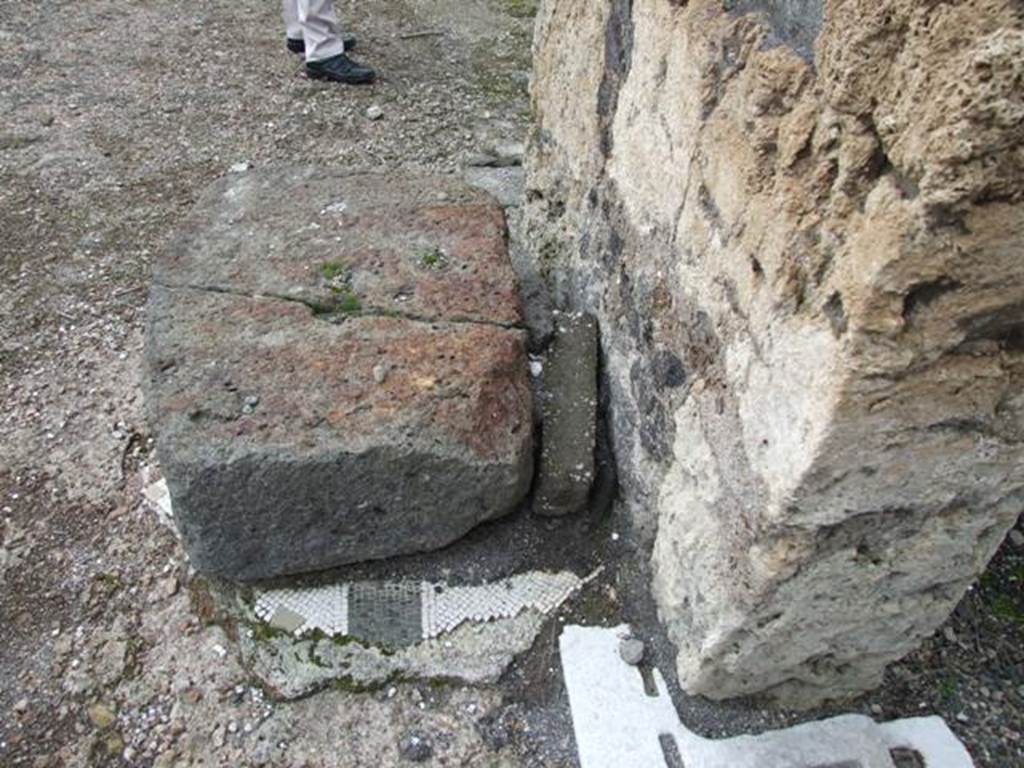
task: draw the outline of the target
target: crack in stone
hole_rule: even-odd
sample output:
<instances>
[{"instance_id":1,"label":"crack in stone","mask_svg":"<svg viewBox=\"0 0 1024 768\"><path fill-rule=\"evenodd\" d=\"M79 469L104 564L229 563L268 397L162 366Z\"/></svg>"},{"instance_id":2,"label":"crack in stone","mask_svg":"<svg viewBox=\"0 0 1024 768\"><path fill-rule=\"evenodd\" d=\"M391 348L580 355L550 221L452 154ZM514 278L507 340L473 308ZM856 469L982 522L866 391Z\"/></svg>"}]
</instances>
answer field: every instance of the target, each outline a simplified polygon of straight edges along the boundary
<instances>
[{"instance_id":1,"label":"crack in stone","mask_svg":"<svg viewBox=\"0 0 1024 768\"><path fill-rule=\"evenodd\" d=\"M427 324L476 325L497 327L507 330L526 330L521 323L503 323L498 321L456 316L448 318L413 313L397 309L370 308L346 311L333 302L319 302L313 299L270 292L257 293L213 285L185 284L174 284L154 280L153 285L169 290L189 290L208 293L229 295L252 300L263 299L270 299L301 304L311 311L314 318L337 326L350 318L370 317L403 319L412 322Z\"/></svg>"}]
</instances>

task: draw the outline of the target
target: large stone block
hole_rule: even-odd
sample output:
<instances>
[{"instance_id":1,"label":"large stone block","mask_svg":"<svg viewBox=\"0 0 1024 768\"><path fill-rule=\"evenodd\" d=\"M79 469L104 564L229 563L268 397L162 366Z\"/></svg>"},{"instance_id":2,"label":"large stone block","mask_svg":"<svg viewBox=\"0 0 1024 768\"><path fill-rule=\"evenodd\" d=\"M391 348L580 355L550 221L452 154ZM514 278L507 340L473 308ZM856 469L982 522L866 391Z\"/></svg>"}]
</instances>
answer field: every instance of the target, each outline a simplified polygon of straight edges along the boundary
<instances>
[{"instance_id":1,"label":"large stone block","mask_svg":"<svg viewBox=\"0 0 1024 768\"><path fill-rule=\"evenodd\" d=\"M883 667L935 630L983 568L1024 505L1024 92L1024 22L1012 0L939 4L902 0L689 2L544 0L538 19L533 100L538 120L527 162L528 224L560 305L598 316L610 390L611 424L619 475L634 524L651 545L659 612L678 649L679 681L690 691L720 698L762 691L798 705L855 693L880 682Z\"/></svg>"},{"instance_id":2,"label":"large stone block","mask_svg":"<svg viewBox=\"0 0 1024 768\"><path fill-rule=\"evenodd\" d=\"M159 458L169 486L178 524L197 570L244 581L442 547L481 522L511 511L528 491L532 470L530 396L515 277L507 259L502 211L488 197L444 178L399 179L315 170L270 170L229 177L213 187L156 263L147 334L147 400Z\"/></svg>"}]
</instances>

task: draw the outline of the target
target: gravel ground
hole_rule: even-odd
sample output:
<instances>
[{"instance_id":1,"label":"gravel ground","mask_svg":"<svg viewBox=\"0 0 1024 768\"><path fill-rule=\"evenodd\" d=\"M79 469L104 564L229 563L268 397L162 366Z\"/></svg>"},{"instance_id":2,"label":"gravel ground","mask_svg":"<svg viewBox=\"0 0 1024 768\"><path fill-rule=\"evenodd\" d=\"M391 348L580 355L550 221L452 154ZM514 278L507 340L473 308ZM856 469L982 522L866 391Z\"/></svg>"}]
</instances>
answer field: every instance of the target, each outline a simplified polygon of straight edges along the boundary
<instances>
[{"instance_id":1,"label":"gravel ground","mask_svg":"<svg viewBox=\"0 0 1024 768\"><path fill-rule=\"evenodd\" d=\"M276 2L78 0L43 4L0 0L0 446L0 766L182 765L378 766L423 758L432 765L573 766L575 757L556 650L559 621L635 622L659 666L671 675L670 651L658 631L639 568L628 535L614 512L584 520L538 523L524 514L486 528L439 556L351 570L354 577L438 574L471 581L537 566L569 565L581 573L602 560L607 571L542 632L533 651L514 665L500 685L486 688L407 683L367 694L333 689L287 705L268 700L237 662L231 623L217 624L211 594L201 580L189 579L177 541L138 503L150 446L139 393L142 315L150 261L204 185L241 163L257 166L279 161L451 171L483 149L523 139L530 25L528 0L368 0L337 5L360 39L359 58L381 70L379 84L359 90L308 81L284 48ZM880 719L934 712L946 717L982 766L1024 766L1024 541L1010 541L949 622L919 651L893 668L882 690L844 707L810 713L773 712L752 701L719 705L677 694L677 707L689 726L708 735L724 735L852 709Z\"/></svg>"}]
</instances>

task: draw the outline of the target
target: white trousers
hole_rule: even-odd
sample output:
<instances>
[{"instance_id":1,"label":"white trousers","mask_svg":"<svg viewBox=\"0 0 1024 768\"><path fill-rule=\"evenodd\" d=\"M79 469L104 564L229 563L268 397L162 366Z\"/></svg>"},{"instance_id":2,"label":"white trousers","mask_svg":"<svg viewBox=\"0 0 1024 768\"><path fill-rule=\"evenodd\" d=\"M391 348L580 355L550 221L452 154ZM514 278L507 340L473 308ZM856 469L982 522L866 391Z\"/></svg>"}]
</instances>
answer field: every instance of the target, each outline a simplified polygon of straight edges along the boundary
<instances>
[{"instance_id":1,"label":"white trousers","mask_svg":"<svg viewBox=\"0 0 1024 768\"><path fill-rule=\"evenodd\" d=\"M292 39L303 39L305 46L305 57L307 61L317 61L329 58L344 52L344 46L331 0L283 0L283 14L287 36Z\"/></svg>"}]
</instances>

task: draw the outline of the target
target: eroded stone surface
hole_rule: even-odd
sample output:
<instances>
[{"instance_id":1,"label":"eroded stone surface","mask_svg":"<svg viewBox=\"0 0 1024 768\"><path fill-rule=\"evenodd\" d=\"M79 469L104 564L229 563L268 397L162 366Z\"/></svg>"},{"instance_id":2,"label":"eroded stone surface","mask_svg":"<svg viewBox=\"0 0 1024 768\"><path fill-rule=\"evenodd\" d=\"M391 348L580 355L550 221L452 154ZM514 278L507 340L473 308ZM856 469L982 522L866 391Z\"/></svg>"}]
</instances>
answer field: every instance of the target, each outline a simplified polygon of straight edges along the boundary
<instances>
[{"instance_id":1,"label":"eroded stone surface","mask_svg":"<svg viewBox=\"0 0 1024 768\"><path fill-rule=\"evenodd\" d=\"M380 173L344 173L320 168L272 168L227 176L209 188L154 266L154 282L167 286L187 286L252 295L276 296L301 301L325 311L341 306L376 313L398 313L408 317L520 325L522 319L516 279L507 255L505 219L492 197L455 179L441 176L397 178Z\"/></svg>"},{"instance_id":2,"label":"eroded stone surface","mask_svg":"<svg viewBox=\"0 0 1024 768\"><path fill-rule=\"evenodd\" d=\"M879 682L885 664L909 651L944 619L1011 527L1024 496L1024 357L1021 344L1024 136L1024 33L1018 7L1005 0L936 5L905 0L828 2L809 61L806 38L818 23L789 25L802 3L620 1L592 3L546 0L539 14L533 101L538 123L528 160L528 200L538 264L550 275L557 303L597 314L608 371L616 458L635 525L654 545L655 587L662 617L679 650L679 676L687 690L717 697L764 691L798 705L858 692Z\"/></svg>"},{"instance_id":3,"label":"eroded stone surface","mask_svg":"<svg viewBox=\"0 0 1024 768\"><path fill-rule=\"evenodd\" d=\"M176 519L195 567L203 572L248 580L441 547L479 523L512 510L528 490L532 470L530 402L523 331L510 325L519 320L514 277L505 260L500 211L476 193L443 181L419 180L407 187L375 177L332 176L321 171L234 178L217 186L159 263L149 308L147 397L161 465L171 491ZM281 233L286 221L273 212L287 201L295 221L322 216L325 201L343 196L348 184L361 189L362 231L336 250L311 248L303 238L307 228ZM444 264L417 264L413 241L450 259ZM415 230L434 215L437 194L448 199L440 220ZM405 302L388 304L392 285L407 285ZM444 293L450 273L452 293Z\"/></svg>"},{"instance_id":4,"label":"eroded stone surface","mask_svg":"<svg viewBox=\"0 0 1024 768\"><path fill-rule=\"evenodd\" d=\"M595 455L597 396L597 368L598 342L596 321L592 316L577 314L560 314L555 320L555 337L544 367L543 437L539 460L537 488L532 510L542 515L555 516L577 513L586 506L595 475Z\"/></svg>"},{"instance_id":5,"label":"eroded stone surface","mask_svg":"<svg viewBox=\"0 0 1024 768\"><path fill-rule=\"evenodd\" d=\"M400 679L431 679L458 680L472 685L494 684L515 658L531 648L544 623L544 615L530 609L512 618L489 622L466 624L445 635L444 639L434 639L392 651L347 638L342 640L297 638L279 634L260 639L244 631L240 640L243 663L275 697L286 699L300 698L334 684L359 690L376 688Z\"/></svg>"}]
</instances>

